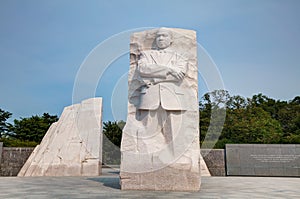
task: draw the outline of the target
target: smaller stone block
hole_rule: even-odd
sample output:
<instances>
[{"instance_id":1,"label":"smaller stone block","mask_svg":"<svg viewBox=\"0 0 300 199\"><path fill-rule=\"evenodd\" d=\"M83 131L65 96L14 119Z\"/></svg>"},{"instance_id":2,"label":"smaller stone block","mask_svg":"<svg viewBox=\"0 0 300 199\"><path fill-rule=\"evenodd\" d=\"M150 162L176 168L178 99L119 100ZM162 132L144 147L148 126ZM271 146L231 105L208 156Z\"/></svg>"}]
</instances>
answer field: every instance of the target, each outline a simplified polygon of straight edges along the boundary
<instances>
[{"instance_id":1,"label":"smaller stone block","mask_svg":"<svg viewBox=\"0 0 300 199\"><path fill-rule=\"evenodd\" d=\"M98 176L101 174L102 162L102 98L92 98L83 101L81 104L75 104L65 108L58 122L51 125L39 146L37 146L17 176Z\"/></svg>"}]
</instances>

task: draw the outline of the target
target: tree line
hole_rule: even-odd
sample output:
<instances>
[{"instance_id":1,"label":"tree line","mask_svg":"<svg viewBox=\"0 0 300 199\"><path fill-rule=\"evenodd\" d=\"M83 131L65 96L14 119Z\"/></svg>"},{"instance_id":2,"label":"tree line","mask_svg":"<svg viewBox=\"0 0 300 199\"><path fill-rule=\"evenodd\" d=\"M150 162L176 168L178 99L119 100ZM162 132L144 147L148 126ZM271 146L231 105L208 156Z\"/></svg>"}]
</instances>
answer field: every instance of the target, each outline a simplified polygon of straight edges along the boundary
<instances>
[{"instance_id":1,"label":"tree line","mask_svg":"<svg viewBox=\"0 0 300 199\"><path fill-rule=\"evenodd\" d=\"M218 90L206 94L202 97L199 103L200 122L200 141L202 145L209 128L218 128L218 125L223 125L223 128L216 144L214 148L224 148L226 143L246 144L244 143L271 144L300 144L300 96L296 96L294 99L287 101L276 100L268 97L262 94L253 95L251 98L245 98L238 95L230 96L227 90ZM221 120L220 116L225 116L224 124L219 124L218 120ZM214 117L214 123L210 123L212 117ZM214 132L209 136L214 136Z\"/></svg>"},{"instance_id":2,"label":"tree line","mask_svg":"<svg viewBox=\"0 0 300 199\"><path fill-rule=\"evenodd\" d=\"M6 121L13 115L10 112L0 109L0 142L3 142L4 146L11 147L33 147L39 144L48 130L52 123L58 121L58 117L56 115L52 115L45 113L41 116L35 115L28 118L15 119L12 124Z\"/></svg>"},{"instance_id":3,"label":"tree line","mask_svg":"<svg viewBox=\"0 0 300 199\"><path fill-rule=\"evenodd\" d=\"M200 144L207 142L214 142L214 148L224 148L226 143L236 143L240 144L247 143L276 144L300 144L300 96L297 96L293 99L288 101L276 100L268 97L260 93L252 96L251 98L247 98L237 95L231 96L227 90L217 90L203 95L199 102L199 109L200 119L199 123L200 137ZM4 142L4 146L35 146L40 142L52 123L58 120L58 116L45 113L41 116L36 115L28 118L15 119L13 124L6 121L13 115L11 113L0 109L0 142ZM122 129L125 125L125 121L108 121L103 123L103 132L109 140L117 146L120 146L122 134Z\"/></svg>"}]
</instances>

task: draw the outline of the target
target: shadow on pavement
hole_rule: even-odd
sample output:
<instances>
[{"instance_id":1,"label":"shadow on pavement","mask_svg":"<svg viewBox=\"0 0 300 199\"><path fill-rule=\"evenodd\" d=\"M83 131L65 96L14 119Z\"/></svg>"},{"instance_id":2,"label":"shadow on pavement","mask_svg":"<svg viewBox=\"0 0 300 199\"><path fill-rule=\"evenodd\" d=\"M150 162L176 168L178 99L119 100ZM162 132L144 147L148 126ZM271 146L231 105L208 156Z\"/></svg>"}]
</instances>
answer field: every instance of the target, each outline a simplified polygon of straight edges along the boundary
<instances>
[{"instance_id":1,"label":"shadow on pavement","mask_svg":"<svg viewBox=\"0 0 300 199\"><path fill-rule=\"evenodd\" d=\"M100 177L102 178L87 178L87 180L89 180L101 183L104 186L109 187L115 189L121 189L119 181L119 178L115 178L109 177L111 178L106 178Z\"/></svg>"}]
</instances>

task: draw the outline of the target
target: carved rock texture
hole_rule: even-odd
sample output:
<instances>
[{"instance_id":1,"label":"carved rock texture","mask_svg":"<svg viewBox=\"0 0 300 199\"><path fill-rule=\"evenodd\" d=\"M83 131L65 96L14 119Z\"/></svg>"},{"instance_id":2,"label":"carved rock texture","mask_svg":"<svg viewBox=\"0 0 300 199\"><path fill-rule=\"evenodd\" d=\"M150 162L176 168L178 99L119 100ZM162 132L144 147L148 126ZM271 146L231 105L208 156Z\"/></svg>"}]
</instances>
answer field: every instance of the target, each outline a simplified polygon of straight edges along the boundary
<instances>
[{"instance_id":1,"label":"carved rock texture","mask_svg":"<svg viewBox=\"0 0 300 199\"><path fill-rule=\"evenodd\" d=\"M181 191L199 191L201 182L200 175L199 117L198 102L198 79L196 31L172 28L165 28L163 29L172 32L172 42L170 46L162 51L155 52L155 43L157 36L158 29L149 30L132 34L130 46L129 95L127 123L123 130L121 149L121 157L120 180L122 190L158 190ZM168 64L176 66L176 63L187 64L181 67L184 74L183 80L176 82L171 79L177 79L169 75L167 78L159 77L164 74L164 67L156 71L150 66L141 72L140 70L143 54L152 64L161 65ZM141 110L140 106L148 108L147 103L151 103L151 96L155 97L155 107L157 107L157 97L160 97L160 107L154 110L150 110L152 106L147 110ZM151 78L151 72L159 74L158 78ZM165 61L159 54L160 52L166 54ZM151 92L160 88L155 94L151 95ZM149 96L146 100L145 97L144 92ZM159 83L168 79L171 81ZM150 79L143 78L142 74ZM174 56L181 57L175 59ZM180 93L176 91L180 89Z\"/></svg>"},{"instance_id":2,"label":"carved rock texture","mask_svg":"<svg viewBox=\"0 0 300 199\"><path fill-rule=\"evenodd\" d=\"M20 171L18 176L98 176L101 174L102 164L102 98L93 98L82 101L80 104L75 104L64 108L63 112L58 122L52 124L40 144L36 147L31 155Z\"/></svg>"}]
</instances>

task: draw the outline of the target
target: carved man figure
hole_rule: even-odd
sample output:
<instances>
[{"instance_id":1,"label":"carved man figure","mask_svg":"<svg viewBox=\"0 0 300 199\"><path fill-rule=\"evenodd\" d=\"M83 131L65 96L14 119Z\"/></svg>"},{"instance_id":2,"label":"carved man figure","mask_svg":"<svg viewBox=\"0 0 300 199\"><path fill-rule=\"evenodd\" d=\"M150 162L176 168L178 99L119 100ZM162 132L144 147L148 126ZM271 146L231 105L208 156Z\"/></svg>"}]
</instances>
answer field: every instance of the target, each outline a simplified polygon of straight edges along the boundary
<instances>
[{"instance_id":1,"label":"carved man figure","mask_svg":"<svg viewBox=\"0 0 300 199\"><path fill-rule=\"evenodd\" d=\"M155 41L157 48L156 50L143 51L140 59L138 64L140 75L143 79L145 84L141 90L140 103L138 108L141 110L156 110L160 106L165 110L186 110L183 99L184 93L180 86L187 70L187 62L180 55L173 51L168 49L172 43L172 33L166 29L162 28L157 31Z\"/></svg>"},{"instance_id":2,"label":"carved man figure","mask_svg":"<svg viewBox=\"0 0 300 199\"><path fill-rule=\"evenodd\" d=\"M177 53L171 50L172 40L172 32L165 28L161 28L157 31L155 40L156 48L148 51L143 51L138 62L138 66L139 74L142 79L144 85L142 87L140 93L140 101L138 107L141 119L147 127L147 135L162 133L165 138L165 143L171 143L175 136L176 132L180 126L182 110L183 111L187 110L187 103L185 90L180 87L185 77L187 70L187 62Z\"/></svg>"},{"instance_id":3,"label":"carved man figure","mask_svg":"<svg viewBox=\"0 0 300 199\"><path fill-rule=\"evenodd\" d=\"M135 33L131 35L131 46L128 95L129 97L127 121L123 131L121 149L121 156L120 179L122 190L175 190L198 191L200 186L200 167L199 163L200 157L199 134L199 120L198 99L197 92L198 88L197 75L197 64L196 31L172 28L161 28Z\"/></svg>"}]
</instances>

